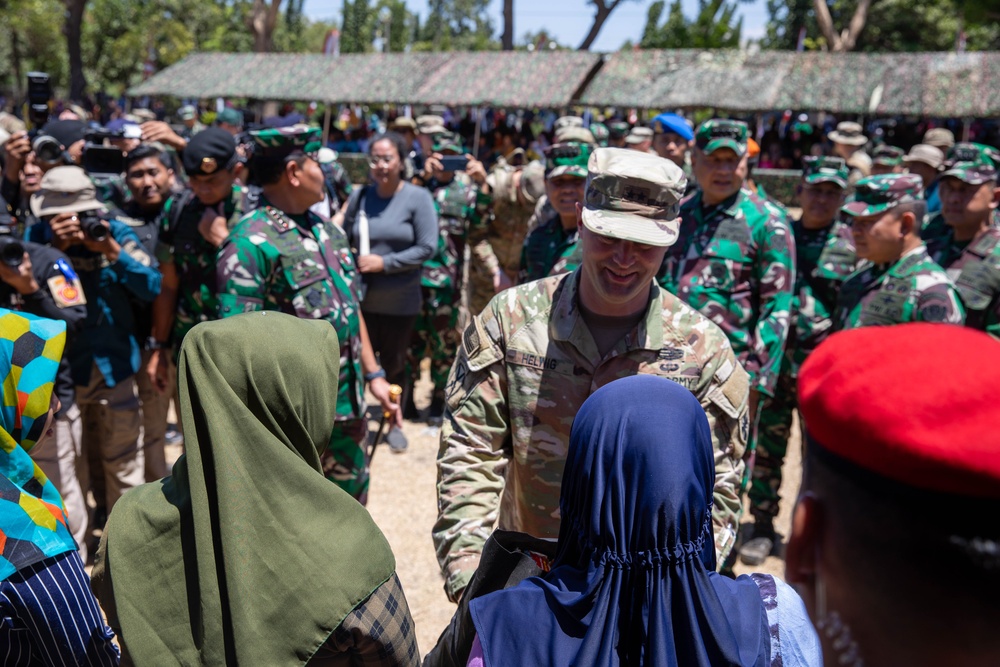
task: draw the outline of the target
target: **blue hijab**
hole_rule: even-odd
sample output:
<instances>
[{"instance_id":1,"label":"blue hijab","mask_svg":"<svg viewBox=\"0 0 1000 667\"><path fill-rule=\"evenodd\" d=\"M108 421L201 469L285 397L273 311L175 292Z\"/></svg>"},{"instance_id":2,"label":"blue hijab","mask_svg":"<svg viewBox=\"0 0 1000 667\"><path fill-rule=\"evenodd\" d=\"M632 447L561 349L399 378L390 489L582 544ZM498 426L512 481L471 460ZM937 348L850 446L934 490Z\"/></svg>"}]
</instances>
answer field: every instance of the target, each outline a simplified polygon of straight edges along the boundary
<instances>
[{"instance_id":1,"label":"blue hijab","mask_svg":"<svg viewBox=\"0 0 1000 667\"><path fill-rule=\"evenodd\" d=\"M711 514L714 468L710 430L704 411L690 392L672 381L652 376L636 376L615 381L595 392L583 405L574 422L561 491L561 524L557 556L549 573L472 601L471 611L487 665L567 665L764 666L770 663L767 619L759 591L749 576L731 580L716 573Z\"/></svg>"}]
</instances>

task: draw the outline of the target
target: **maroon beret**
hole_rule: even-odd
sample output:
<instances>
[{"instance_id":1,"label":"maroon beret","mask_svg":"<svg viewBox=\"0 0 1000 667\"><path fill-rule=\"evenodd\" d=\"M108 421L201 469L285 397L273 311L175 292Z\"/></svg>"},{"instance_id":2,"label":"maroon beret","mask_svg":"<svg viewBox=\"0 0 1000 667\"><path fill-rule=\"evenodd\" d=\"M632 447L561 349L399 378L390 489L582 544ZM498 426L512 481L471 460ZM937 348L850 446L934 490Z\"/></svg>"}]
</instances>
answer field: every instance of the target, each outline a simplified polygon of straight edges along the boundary
<instances>
[{"instance_id":1,"label":"maroon beret","mask_svg":"<svg viewBox=\"0 0 1000 667\"><path fill-rule=\"evenodd\" d=\"M804 424L812 446L819 446L866 470L918 489L972 497L1000 499L1000 342L983 333L954 325L917 323L884 327L857 328L833 335L813 352L800 370L798 392Z\"/></svg>"}]
</instances>

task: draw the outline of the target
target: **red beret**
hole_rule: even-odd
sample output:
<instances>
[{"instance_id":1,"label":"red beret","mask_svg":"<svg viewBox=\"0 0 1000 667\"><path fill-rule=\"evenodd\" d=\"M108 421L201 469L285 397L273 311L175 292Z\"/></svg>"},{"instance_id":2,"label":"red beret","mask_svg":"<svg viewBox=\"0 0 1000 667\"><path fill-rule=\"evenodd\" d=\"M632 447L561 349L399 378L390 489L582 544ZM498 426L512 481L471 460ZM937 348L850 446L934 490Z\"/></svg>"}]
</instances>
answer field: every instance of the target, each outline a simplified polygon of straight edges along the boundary
<instances>
[{"instance_id":1,"label":"red beret","mask_svg":"<svg viewBox=\"0 0 1000 667\"><path fill-rule=\"evenodd\" d=\"M983 333L954 325L917 323L884 327L867 327L841 332L830 337L813 352L800 370L798 392L805 428L814 443L856 465L890 479L924 490L982 498L1000 498L1000 342Z\"/></svg>"}]
</instances>

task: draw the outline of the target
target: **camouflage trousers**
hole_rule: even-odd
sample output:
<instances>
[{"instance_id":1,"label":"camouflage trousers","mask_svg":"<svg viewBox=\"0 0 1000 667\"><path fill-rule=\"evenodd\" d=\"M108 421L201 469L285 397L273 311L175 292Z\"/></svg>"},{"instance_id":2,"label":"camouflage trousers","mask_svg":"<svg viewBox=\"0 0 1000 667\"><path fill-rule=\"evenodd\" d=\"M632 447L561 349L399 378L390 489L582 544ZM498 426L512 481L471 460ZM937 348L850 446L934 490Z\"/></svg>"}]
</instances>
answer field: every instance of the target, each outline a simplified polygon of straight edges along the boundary
<instances>
[{"instance_id":1,"label":"camouflage trousers","mask_svg":"<svg viewBox=\"0 0 1000 667\"><path fill-rule=\"evenodd\" d=\"M782 469L793 422L793 414L797 408L796 382L789 372L783 372L779 377L774 397L762 397L756 436L755 458L749 491L750 511L755 520L772 521L778 515L780 499L779 491L782 480Z\"/></svg>"},{"instance_id":2,"label":"camouflage trousers","mask_svg":"<svg viewBox=\"0 0 1000 667\"><path fill-rule=\"evenodd\" d=\"M353 420L336 421L329 446L320 459L325 476L359 501L362 505L366 504L370 478L368 466L368 424L366 419L351 419Z\"/></svg>"},{"instance_id":3,"label":"camouflage trousers","mask_svg":"<svg viewBox=\"0 0 1000 667\"><path fill-rule=\"evenodd\" d=\"M424 287L423 292L423 306L414 326L408 358L408 376L413 384L419 379L421 358L430 357L430 374L434 393L443 396L448 377L460 340L460 334L458 330L458 313L457 292L453 290L439 290Z\"/></svg>"}]
</instances>

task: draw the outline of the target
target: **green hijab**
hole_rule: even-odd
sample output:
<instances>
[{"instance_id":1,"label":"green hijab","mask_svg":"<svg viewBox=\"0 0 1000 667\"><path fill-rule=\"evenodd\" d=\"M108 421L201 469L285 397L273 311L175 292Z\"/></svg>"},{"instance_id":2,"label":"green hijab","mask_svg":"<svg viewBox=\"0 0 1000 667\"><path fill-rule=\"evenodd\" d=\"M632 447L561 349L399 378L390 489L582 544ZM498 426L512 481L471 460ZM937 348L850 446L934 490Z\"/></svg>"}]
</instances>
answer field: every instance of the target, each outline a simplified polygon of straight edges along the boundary
<instances>
[{"instance_id":1,"label":"green hijab","mask_svg":"<svg viewBox=\"0 0 1000 667\"><path fill-rule=\"evenodd\" d=\"M320 455L329 444L334 426L340 351L336 332L327 322L304 320L274 312L260 312L197 325L185 338L179 356L179 399L187 449L168 478L130 490L116 505L106 526L106 554L95 571L97 590L112 623L115 615L127 653L137 665L296 665L305 663L352 610L391 576L396 567L389 545L365 509L321 474Z\"/></svg>"}]
</instances>

